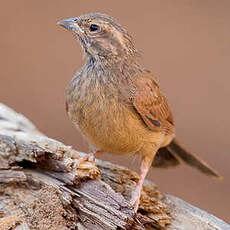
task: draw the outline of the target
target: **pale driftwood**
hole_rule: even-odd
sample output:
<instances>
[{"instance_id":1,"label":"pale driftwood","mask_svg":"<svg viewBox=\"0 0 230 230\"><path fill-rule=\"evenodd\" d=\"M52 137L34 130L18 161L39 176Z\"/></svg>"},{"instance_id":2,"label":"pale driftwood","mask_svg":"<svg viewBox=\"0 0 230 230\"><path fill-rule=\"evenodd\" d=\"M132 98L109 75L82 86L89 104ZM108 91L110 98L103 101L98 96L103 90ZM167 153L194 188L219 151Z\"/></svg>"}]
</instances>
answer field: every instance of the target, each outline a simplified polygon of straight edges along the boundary
<instances>
[{"instance_id":1,"label":"pale driftwood","mask_svg":"<svg viewBox=\"0 0 230 230\"><path fill-rule=\"evenodd\" d=\"M0 103L0 230L56 229L64 230L71 229L88 230L142 229L216 229L230 229L230 226L221 220L188 204L180 199L167 195L162 195L152 183L146 181L142 195L139 211L136 215L128 201L131 193L138 180L138 174L123 167L96 160L96 164L86 160L79 163L79 157L85 154L77 152L70 147L47 137L38 131L31 122L24 117Z\"/></svg>"}]
</instances>

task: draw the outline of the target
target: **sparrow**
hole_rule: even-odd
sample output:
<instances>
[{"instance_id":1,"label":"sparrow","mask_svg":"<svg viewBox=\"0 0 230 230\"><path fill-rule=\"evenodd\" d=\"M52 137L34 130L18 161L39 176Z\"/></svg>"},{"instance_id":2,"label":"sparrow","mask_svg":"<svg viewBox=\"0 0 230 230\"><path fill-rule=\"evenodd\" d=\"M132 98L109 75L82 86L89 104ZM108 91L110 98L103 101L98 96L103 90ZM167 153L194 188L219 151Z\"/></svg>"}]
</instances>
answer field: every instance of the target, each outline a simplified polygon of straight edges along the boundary
<instances>
[{"instance_id":1,"label":"sparrow","mask_svg":"<svg viewBox=\"0 0 230 230\"><path fill-rule=\"evenodd\" d=\"M105 14L95 13L89 13L81 16L59 21L58 24L71 31L80 43L86 58L86 62L74 76L70 82L66 90L66 110L70 119L88 141L91 144L96 148L94 155L104 152L121 155L128 154L139 154L141 158L140 177L133 193L130 201L137 212L144 180L151 166L155 167L164 168L178 165L181 160L189 165L194 167L207 175L219 178L221 176L206 163L194 154L183 147L175 137L175 125L172 113L166 98L162 93L157 80L149 70L145 69L141 62L142 58L139 51L135 48L133 40L127 31L113 18Z\"/></svg>"}]
</instances>

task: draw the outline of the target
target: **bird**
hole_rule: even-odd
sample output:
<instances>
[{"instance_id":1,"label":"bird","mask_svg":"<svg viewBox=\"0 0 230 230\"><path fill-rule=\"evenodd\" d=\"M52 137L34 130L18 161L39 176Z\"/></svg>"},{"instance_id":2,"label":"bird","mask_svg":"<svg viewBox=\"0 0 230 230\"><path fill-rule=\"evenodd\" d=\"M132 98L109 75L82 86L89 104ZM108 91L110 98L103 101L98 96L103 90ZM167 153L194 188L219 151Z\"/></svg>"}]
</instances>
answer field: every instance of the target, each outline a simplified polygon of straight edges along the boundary
<instances>
[{"instance_id":1,"label":"bird","mask_svg":"<svg viewBox=\"0 0 230 230\"><path fill-rule=\"evenodd\" d=\"M144 180L151 167L165 168L176 166L182 161L195 168L207 175L217 178L222 177L205 162L193 153L187 150L175 137L175 122L169 105L166 98L162 93L157 79L151 72L143 66L142 61L143 57L135 47L133 39L127 31L112 17L108 15L99 13L88 13L83 15L62 20L58 22L59 25L72 32L79 42L82 48L86 60L84 64L71 80L66 90L66 110L69 118L77 128L88 141L96 149L92 156L95 156L103 152L120 155L131 154L137 154L141 157L140 174L139 180L133 190L130 202L133 206L137 212Z\"/></svg>"}]
</instances>

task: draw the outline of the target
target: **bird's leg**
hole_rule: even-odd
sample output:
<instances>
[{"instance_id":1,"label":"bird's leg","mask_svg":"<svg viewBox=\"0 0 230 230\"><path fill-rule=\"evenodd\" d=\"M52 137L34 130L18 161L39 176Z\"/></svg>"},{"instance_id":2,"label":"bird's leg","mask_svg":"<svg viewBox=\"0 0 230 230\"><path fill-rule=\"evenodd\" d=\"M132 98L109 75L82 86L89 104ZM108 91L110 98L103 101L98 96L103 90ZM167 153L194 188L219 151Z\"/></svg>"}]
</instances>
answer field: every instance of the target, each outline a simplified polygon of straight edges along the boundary
<instances>
[{"instance_id":1,"label":"bird's leg","mask_svg":"<svg viewBox=\"0 0 230 230\"><path fill-rule=\"evenodd\" d=\"M152 163L153 157L149 156L143 156L140 169L140 178L135 189L132 194L131 200L130 201L133 206L134 206L134 210L137 211L140 200L141 192L144 180L150 168Z\"/></svg>"},{"instance_id":2,"label":"bird's leg","mask_svg":"<svg viewBox=\"0 0 230 230\"><path fill-rule=\"evenodd\" d=\"M89 153L86 157L85 155L86 159L86 160L93 161L94 161L96 157L102 153L104 153L102 151L98 150L96 151L95 151L91 153Z\"/></svg>"}]
</instances>

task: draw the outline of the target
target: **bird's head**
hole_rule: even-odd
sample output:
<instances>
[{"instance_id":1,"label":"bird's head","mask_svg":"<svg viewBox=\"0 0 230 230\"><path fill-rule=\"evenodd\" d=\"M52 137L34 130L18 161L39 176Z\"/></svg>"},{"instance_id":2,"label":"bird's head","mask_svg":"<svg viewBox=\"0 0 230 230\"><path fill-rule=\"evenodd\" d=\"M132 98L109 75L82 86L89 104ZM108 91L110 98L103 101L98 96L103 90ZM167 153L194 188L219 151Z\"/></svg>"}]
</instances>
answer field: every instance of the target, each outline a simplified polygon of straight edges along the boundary
<instances>
[{"instance_id":1,"label":"bird's head","mask_svg":"<svg viewBox=\"0 0 230 230\"><path fill-rule=\"evenodd\" d=\"M95 13L91 14L86 14L81 16L59 21L58 24L71 31L77 36L84 51L89 55L95 58L107 58L116 56L117 57L121 57L125 55L131 55L136 52L132 42L132 38L128 35L127 31L123 28L111 17L104 14Z\"/></svg>"}]
</instances>

